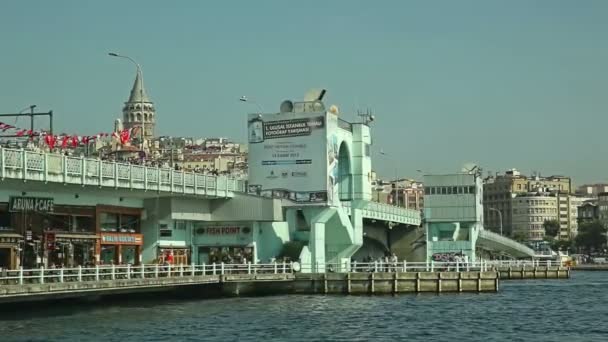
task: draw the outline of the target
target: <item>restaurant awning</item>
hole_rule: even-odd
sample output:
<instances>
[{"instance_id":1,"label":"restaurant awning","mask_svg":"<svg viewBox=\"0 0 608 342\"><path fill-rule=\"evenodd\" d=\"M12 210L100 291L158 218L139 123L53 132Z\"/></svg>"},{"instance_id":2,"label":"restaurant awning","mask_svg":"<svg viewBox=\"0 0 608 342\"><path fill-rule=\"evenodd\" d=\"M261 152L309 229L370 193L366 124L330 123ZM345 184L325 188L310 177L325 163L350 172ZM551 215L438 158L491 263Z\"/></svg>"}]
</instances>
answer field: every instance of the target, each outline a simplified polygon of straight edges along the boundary
<instances>
[{"instance_id":1,"label":"restaurant awning","mask_svg":"<svg viewBox=\"0 0 608 342\"><path fill-rule=\"evenodd\" d=\"M56 233L55 235L55 239L98 239L100 236L96 234L78 234L60 233Z\"/></svg>"},{"instance_id":2,"label":"restaurant awning","mask_svg":"<svg viewBox=\"0 0 608 342\"><path fill-rule=\"evenodd\" d=\"M18 238L22 238L23 236L20 234L12 232L0 232L0 237Z\"/></svg>"}]
</instances>

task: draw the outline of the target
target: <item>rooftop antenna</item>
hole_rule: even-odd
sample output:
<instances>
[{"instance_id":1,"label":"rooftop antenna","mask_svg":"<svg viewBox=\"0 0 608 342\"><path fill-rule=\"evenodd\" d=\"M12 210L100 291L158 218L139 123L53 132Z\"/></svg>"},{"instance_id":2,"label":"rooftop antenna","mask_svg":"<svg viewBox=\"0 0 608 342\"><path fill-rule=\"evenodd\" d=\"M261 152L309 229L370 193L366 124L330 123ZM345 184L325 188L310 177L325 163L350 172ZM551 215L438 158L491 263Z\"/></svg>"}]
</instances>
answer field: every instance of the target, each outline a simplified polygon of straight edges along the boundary
<instances>
[{"instance_id":1,"label":"rooftop antenna","mask_svg":"<svg viewBox=\"0 0 608 342\"><path fill-rule=\"evenodd\" d=\"M361 117L362 122L366 125L368 125L375 120L375 116L373 114L372 110L368 108L365 112L358 110L357 113L358 116Z\"/></svg>"}]
</instances>

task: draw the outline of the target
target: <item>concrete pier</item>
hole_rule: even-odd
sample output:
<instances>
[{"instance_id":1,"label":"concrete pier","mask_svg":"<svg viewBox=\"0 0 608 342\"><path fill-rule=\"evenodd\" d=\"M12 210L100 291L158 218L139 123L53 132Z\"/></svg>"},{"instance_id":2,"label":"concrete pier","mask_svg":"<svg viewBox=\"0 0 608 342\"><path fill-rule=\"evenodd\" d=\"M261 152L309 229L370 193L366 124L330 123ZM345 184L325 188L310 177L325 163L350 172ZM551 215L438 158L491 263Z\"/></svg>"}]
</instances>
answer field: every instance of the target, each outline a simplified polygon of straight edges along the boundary
<instances>
[{"instance_id":1,"label":"concrete pier","mask_svg":"<svg viewBox=\"0 0 608 342\"><path fill-rule=\"evenodd\" d=\"M562 266L527 266L503 266L495 267L500 279L504 280L515 279L570 279L570 269Z\"/></svg>"},{"instance_id":2,"label":"concrete pier","mask_svg":"<svg viewBox=\"0 0 608 342\"><path fill-rule=\"evenodd\" d=\"M571 270L576 271L608 271L608 264L582 264L580 265L573 266L572 265Z\"/></svg>"},{"instance_id":3,"label":"concrete pier","mask_svg":"<svg viewBox=\"0 0 608 342\"><path fill-rule=\"evenodd\" d=\"M499 285L499 280L497 272L475 272L413 272L339 273L299 274L295 274L293 280L276 285L262 284L245 280L229 282L225 282L222 289L225 294L230 295L258 294L272 292L279 294L366 294L370 295L379 294L416 293L426 292L431 293L454 292L497 292Z\"/></svg>"},{"instance_id":4,"label":"concrete pier","mask_svg":"<svg viewBox=\"0 0 608 342\"><path fill-rule=\"evenodd\" d=\"M451 292L498 292L499 277L497 272L486 272L472 271L470 272L411 272L337 273L306 274L300 273L258 274L233 274L127 279L73 282L12 285L0 285L0 303L13 303L78 298L111 296L145 292L156 292L173 291L181 287L201 293L208 292L216 296L292 294L387 294L428 292L432 293Z\"/></svg>"}]
</instances>

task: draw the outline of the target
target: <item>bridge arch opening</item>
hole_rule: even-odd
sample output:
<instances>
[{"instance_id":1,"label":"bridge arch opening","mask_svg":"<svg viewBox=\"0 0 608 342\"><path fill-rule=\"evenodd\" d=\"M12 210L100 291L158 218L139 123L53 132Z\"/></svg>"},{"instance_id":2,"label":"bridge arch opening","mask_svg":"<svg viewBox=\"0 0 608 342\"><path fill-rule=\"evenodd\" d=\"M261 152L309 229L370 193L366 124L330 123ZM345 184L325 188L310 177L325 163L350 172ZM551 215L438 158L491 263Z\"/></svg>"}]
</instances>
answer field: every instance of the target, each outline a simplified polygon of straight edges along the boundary
<instances>
[{"instance_id":1,"label":"bridge arch opening","mask_svg":"<svg viewBox=\"0 0 608 342\"><path fill-rule=\"evenodd\" d=\"M341 201L348 201L352 200L353 194L352 173L350 152L346 143L342 142L339 149L338 156L338 185L339 197Z\"/></svg>"}]
</instances>

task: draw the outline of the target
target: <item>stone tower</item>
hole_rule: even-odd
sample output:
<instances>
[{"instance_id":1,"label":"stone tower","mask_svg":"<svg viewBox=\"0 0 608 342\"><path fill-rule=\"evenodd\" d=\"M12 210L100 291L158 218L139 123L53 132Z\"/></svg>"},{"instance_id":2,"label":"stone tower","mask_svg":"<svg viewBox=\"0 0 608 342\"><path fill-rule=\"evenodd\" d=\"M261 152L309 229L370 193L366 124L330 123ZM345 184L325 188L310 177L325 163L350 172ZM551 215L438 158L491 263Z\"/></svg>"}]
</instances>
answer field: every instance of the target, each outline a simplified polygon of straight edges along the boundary
<instances>
[{"instance_id":1,"label":"stone tower","mask_svg":"<svg viewBox=\"0 0 608 342\"><path fill-rule=\"evenodd\" d=\"M135 81L132 88L129 99L125 104L123 108L123 125L125 129L140 127L144 127L143 135L147 143L154 137L155 123L155 110L153 102L149 98L145 90L143 82L143 77L138 69ZM142 133L139 129L133 137L133 139L141 142Z\"/></svg>"}]
</instances>

